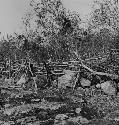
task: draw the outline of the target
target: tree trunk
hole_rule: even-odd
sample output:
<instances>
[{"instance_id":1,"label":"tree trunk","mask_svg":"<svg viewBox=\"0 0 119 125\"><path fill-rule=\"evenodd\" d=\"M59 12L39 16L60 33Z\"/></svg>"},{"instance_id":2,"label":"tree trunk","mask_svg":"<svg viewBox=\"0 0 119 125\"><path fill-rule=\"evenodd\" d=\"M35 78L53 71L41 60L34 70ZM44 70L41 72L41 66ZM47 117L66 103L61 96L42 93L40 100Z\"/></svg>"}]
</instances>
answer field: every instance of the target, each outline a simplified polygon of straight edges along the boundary
<instances>
[{"instance_id":1,"label":"tree trunk","mask_svg":"<svg viewBox=\"0 0 119 125\"><path fill-rule=\"evenodd\" d=\"M45 61L43 61L44 65L46 69L47 75L47 85L48 87L51 86L52 82L51 77L51 72L49 68L48 63L47 65Z\"/></svg>"}]
</instances>

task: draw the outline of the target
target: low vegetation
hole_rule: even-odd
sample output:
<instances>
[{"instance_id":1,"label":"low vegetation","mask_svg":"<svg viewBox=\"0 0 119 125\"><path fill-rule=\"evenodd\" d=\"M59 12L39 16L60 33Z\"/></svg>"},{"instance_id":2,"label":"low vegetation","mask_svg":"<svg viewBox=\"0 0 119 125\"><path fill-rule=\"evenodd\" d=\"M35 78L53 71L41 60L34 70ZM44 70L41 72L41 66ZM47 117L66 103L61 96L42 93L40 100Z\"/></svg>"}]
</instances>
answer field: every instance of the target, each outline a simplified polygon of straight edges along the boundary
<instances>
[{"instance_id":1,"label":"low vegetation","mask_svg":"<svg viewBox=\"0 0 119 125\"><path fill-rule=\"evenodd\" d=\"M32 0L30 4L33 10L23 18L23 23L26 29L26 32L21 34L16 33L1 39L0 46L0 124L3 125L87 125L103 125L101 124L110 125L118 125L119 123L118 109L119 105L119 60L118 39L119 35L118 18L118 9L117 2L112 3L112 1L104 0L99 2L95 1L94 6L99 5L98 9L93 9L91 17L88 21L87 29L81 28L81 18L77 13L66 10L60 0L40 0L38 1ZM33 21L35 25L32 25Z\"/></svg>"}]
</instances>

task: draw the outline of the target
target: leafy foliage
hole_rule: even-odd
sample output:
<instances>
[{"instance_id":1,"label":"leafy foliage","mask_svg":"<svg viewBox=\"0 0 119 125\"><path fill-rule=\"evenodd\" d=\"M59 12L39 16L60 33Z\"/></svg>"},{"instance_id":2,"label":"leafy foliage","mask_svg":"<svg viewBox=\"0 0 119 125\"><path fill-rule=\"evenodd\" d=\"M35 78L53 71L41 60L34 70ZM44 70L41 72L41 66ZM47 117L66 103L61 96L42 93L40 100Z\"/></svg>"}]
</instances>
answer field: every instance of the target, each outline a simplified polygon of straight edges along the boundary
<instances>
[{"instance_id":1,"label":"leafy foliage","mask_svg":"<svg viewBox=\"0 0 119 125\"><path fill-rule=\"evenodd\" d=\"M110 67L106 70L104 63L109 61L107 58L103 61L99 58L96 64L91 62L92 57L101 57L111 51L112 48L118 48L118 12L118 6L110 1L103 0L103 2L99 1L94 2L94 8L97 4L99 8L94 9L86 30L80 27L81 21L80 15L75 12L67 11L60 0L37 0L39 1L32 0L30 4L33 12L26 14L23 21L27 32L20 34L16 34L12 36L8 36L7 39L1 40L0 47L0 61L5 63L5 69L1 69L1 72L4 77L0 79L1 84L0 99L1 112L0 119L1 119L0 124L4 123L5 124L20 124L24 125L29 124L45 124L52 125L64 123L69 124L100 124L108 124L110 121L110 114L114 113L118 115L115 110L118 112L118 95L114 94L113 96L105 95L108 91L96 88L95 85L101 82L111 80L114 84L113 88L116 92L118 88L117 84L119 80L110 78L112 75L108 74L108 69L112 69ZM25 83L20 86L16 85L22 76ZM71 60L78 60L77 64L73 64L69 62ZM111 120L113 124L118 124L115 120L115 115ZM5 78L8 71L10 78L9 79ZM111 72L116 77L115 72L113 68ZM34 69L35 75L31 75L33 72L32 68ZM36 84L37 86L37 91L34 90ZM58 62L55 65L52 61ZM65 61L68 64L60 63ZM117 61L114 65L118 66ZM81 68L80 62L83 64ZM91 65L95 71L91 69ZM104 85L105 89L109 89ZM74 88L73 88L76 84L78 85ZM60 72L59 74L54 71ZM14 75L16 77L12 79ZM79 109L77 114L77 108ZM36 67L32 66L36 65Z\"/></svg>"}]
</instances>

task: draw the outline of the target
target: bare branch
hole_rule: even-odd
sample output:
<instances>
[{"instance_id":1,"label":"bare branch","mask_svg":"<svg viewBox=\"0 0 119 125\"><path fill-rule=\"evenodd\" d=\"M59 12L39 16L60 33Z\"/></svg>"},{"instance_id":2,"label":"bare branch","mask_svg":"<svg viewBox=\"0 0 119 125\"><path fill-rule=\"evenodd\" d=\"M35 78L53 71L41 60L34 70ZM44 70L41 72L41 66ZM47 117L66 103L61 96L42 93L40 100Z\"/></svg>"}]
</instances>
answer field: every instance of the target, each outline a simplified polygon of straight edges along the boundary
<instances>
[{"instance_id":1,"label":"bare branch","mask_svg":"<svg viewBox=\"0 0 119 125\"><path fill-rule=\"evenodd\" d=\"M114 74L105 73L103 72L99 72L95 71L83 64L84 61L83 61L77 52L74 52L74 53L79 60L79 62L82 64L79 64L80 66L86 69L92 73L92 74L106 76L113 78L111 79L115 79L119 78L119 76ZM78 72L80 71L75 71Z\"/></svg>"}]
</instances>

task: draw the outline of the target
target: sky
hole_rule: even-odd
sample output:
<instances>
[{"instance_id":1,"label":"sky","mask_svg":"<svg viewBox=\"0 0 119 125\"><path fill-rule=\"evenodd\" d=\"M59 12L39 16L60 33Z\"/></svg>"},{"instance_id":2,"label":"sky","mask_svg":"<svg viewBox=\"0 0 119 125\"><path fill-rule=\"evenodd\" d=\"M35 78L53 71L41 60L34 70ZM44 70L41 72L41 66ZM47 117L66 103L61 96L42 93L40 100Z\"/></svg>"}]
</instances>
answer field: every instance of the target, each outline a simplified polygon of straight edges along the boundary
<instances>
[{"instance_id":1,"label":"sky","mask_svg":"<svg viewBox=\"0 0 119 125\"><path fill-rule=\"evenodd\" d=\"M3 36L7 34L11 34L15 32L19 32L22 31L22 26L21 19L24 15L25 13L29 11L29 4L30 0L0 0L0 32L1 32L0 36ZM89 16L90 10L91 10L91 6L90 6L93 0L62 0L63 3L66 8L72 11L77 11L81 16L81 17L85 19L86 15Z\"/></svg>"},{"instance_id":2,"label":"sky","mask_svg":"<svg viewBox=\"0 0 119 125\"><path fill-rule=\"evenodd\" d=\"M23 16L28 10L29 9L28 5L29 1L28 3L29 0L0 0L0 29L1 35L10 34L18 30L22 26L21 23L21 19Z\"/></svg>"},{"instance_id":3,"label":"sky","mask_svg":"<svg viewBox=\"0 0 119 125\"><path fill-rule=\"evenodd\" d=\"M79 13L84 20L86 16L87 17L90 15L92 3L93 3L93 0L62 0L65 7L70 10L75 11Z\"/></svg>"}]
</instances>

